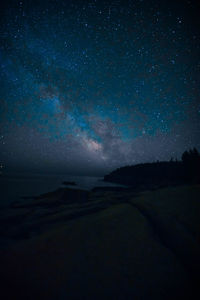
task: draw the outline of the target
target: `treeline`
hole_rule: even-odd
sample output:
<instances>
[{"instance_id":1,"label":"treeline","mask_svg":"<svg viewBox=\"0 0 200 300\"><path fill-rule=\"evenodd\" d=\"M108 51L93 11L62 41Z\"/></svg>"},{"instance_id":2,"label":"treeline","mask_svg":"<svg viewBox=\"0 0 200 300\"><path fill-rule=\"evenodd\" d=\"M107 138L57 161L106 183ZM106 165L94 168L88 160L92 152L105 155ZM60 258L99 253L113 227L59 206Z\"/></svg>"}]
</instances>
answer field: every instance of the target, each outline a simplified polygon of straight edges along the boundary
<instances>
[{"instance_id":1,"label":"treeline","mask_svg":"<svg viewBox=\"0 0 200 300\"><path fill-rule=\"evenodd\" d=\"M104 176L104 180L111 182L127 185L134 187L147 186L151 187L156 186L176 185L178 184L195 182L196 183L200 183L200 155L196 148L194 148L184 152L180 161L171 159L170 161L159 161L151 163L146 163L128 166L122 167L117 169L109 174Z\"/></svg>"}]
</instances>

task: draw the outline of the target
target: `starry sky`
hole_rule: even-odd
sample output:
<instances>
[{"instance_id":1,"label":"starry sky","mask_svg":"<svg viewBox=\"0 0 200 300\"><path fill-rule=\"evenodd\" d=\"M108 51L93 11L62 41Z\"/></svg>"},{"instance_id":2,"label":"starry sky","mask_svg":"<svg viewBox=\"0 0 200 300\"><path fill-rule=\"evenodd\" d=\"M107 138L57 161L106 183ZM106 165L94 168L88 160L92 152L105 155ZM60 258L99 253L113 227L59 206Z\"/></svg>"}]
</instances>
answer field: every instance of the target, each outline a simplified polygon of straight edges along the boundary
<instances>
[{"instance_id":1,"label":"starry sky","mask_svg":"<svg viewBox=\"0 0 200 300\"><path fill-rule=\"evenodd\" d=\"M167 160L172 157L179 159L183 151L191 147L196 147L200 151L200 23L200 5L198 1L124 0L105 1L101 0L81 1L47 0L7 1L1 3L0 32L0 162L5 169L46 170L50 172L65 172L77 174L103 174L120 166L160 160Z\"/></svg>"}]
</instances>

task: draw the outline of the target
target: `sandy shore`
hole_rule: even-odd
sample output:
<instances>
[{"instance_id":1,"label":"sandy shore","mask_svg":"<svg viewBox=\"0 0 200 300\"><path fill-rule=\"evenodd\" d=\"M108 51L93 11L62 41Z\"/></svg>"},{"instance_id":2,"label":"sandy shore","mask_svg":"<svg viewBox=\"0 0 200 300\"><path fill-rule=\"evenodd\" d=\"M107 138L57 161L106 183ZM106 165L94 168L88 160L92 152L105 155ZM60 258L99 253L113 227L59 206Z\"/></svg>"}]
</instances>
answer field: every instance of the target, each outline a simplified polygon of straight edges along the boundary
<instances>
[{"instance_id":1,"label":"sandy shore","mask_svg":"<svg viewBox=\"0 0 200 300\"><path fill-rule=\"evenodd\" d=\"M67 188L59 189L52 193L48 193L32 199L21 201L0 212L1 233L0 246L0 256L2 293L6 295L3 299L184 299L193 298L200 272L200 185L189 186L175 187L137 193L130 189L95 189L91 191L75 190Z\"/></svg>"}]
</instances>

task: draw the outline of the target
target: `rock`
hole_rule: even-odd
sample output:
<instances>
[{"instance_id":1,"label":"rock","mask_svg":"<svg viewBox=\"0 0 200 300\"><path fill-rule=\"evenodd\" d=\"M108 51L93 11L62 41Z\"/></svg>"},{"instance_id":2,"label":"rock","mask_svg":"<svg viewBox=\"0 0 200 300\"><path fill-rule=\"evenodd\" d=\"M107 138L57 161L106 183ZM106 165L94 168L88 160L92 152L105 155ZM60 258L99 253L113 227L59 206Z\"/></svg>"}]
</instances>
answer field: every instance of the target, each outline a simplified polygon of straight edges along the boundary
<instances>
[{"instance_id":1,"label":"rock","mask_svg":"<svg viewBox=\"0 0 200 300\"><path fill-rule=\"evenodd\" d=\"M71 185L76 186L77 184L76 183L72 181L73 182L69 181L63 181L62 184L65 185Z\"/></svg>"}]
</instances>

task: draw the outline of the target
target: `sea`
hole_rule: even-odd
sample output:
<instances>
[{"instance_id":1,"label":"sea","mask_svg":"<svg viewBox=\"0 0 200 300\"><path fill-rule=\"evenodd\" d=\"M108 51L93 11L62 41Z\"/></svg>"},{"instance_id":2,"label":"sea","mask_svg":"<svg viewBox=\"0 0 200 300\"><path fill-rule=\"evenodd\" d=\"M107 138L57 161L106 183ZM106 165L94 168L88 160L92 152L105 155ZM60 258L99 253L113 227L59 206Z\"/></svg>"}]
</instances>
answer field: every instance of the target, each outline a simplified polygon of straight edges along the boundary
<instances>
[{"instance_id":1,"label":"sea","mask_svg":"<svg viewBox=\"0 0 200 300\"><path fill-rule=\"evenodd\" d=\"M28 197L32 197L40 195L44 193L50 192L55 190L61 187L68 187L78 189L90 190L95 187L121 186L103 181L103 177L79 176L73 176L66 174L44 174L36 173L32 174L28 173L8 173L6 174L0 174L0 206L1 208L9 206L13 202L18 201L24 197L27 197L25 201L29 201ZM64 181L76 182L76 185L63 185Z\"/></svg>"}]
</instances>

